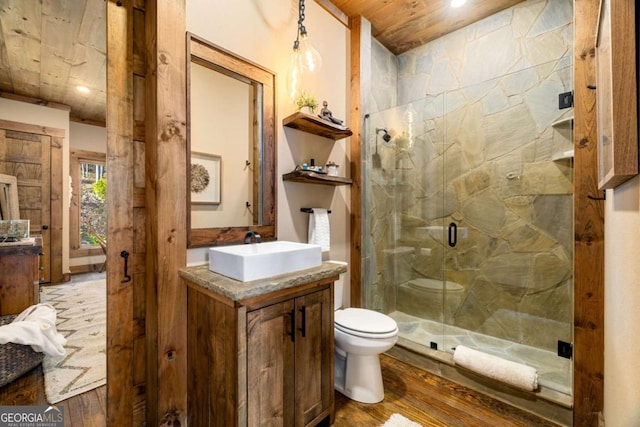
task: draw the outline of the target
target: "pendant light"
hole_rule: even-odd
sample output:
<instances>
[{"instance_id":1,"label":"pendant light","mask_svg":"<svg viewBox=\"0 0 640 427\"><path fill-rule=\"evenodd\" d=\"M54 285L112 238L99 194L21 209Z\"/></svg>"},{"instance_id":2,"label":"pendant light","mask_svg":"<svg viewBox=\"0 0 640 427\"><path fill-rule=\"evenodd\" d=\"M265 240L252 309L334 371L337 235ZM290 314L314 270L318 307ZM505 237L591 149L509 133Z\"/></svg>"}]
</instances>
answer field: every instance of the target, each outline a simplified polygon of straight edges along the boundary
<instances>
[{"instance_id":1,"label":"pendant light","mask_svg":"<svg viewBox=\"0 0 640 427\"><path fill-rule=\"evenodd\" d=\"M297 25L297 34L293 46L293 50L287 78L287 89L289 97L293 101L300 92L302 85L303 75L306 71L311 72L316 72L322 67L322 58L309 39L308 33L304 25L305 15L305 7L304 0L299 0L299 17Z\"/></svg>"}]
</instances>

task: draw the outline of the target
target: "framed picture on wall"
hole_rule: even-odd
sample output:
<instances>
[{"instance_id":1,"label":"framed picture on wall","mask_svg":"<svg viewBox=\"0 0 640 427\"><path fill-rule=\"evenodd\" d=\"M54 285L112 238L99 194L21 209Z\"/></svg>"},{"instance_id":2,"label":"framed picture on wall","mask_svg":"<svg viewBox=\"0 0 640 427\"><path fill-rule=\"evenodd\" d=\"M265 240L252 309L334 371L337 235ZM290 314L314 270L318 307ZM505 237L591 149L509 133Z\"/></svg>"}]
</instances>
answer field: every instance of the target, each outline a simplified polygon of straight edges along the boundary
<instances>
[{"instance_id":1,"label":"framed picture on wall","mask_svg":"<svg viewBox=\"0 0 640 427\"><path fill-rule=\"evenodd\" d=\"M192 204L206 204L217 205L221 203L221 156L207 153L191 152L190 181L190 195Z\"/></svg>"},{"instance_id":2,"label":"framed picture on wall","mask_svg":"<svg viewBox=\"0 0 640 427\"><path fill-rule=\"evenodd\" d=\"M636 45L635 2L626 1L600 0L600 11L596 33L596 82L598 150L598 184L600 189L612 189L638 174L637 97Z\"/></svg>"}]
</instances>

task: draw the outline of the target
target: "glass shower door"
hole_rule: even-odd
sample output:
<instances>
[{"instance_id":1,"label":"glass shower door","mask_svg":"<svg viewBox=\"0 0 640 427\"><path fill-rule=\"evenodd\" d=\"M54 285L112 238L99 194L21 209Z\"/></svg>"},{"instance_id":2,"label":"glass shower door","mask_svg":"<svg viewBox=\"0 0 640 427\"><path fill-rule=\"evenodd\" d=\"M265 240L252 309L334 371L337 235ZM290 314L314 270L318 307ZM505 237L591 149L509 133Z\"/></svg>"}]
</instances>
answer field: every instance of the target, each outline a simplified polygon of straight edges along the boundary
<instances>
[{"instance_id":1,"label":"glass shower door","mask_svg":"<svg viewBox=\"0 0 640 427\"><path fill-rule=\"evenodd\" d=\"M573 158L571 109L558 109L558 94L572 90L572 70L567 61L561 60L527 69L469 87L445 93L445 171L443 175L445 216L442 221L449 225L444 263L444 350L450 352L460 344L537 368L542 385L570 395L572 391L572 360L558 356L559 345L572 342L573 316Z\"/></svg>"}]
</instances>

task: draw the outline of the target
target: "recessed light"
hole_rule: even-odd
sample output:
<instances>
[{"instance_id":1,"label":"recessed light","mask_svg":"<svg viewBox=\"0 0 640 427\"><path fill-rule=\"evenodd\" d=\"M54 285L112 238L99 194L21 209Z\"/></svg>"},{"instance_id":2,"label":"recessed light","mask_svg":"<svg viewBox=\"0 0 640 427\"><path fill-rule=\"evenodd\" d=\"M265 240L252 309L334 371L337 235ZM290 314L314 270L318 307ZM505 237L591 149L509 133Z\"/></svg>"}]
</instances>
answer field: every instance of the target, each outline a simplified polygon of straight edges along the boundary
<instances>
[{"instance_id":1,"label":"recessed light","mask_svg":"<svg viewBox=\"0 0 640 427\"><path fill-rule=\"evenodd\" d=\"M463 6L466 2L466 0L451 0L450 5L451 7L456 8Z\"/></svg>"},{"instance_id":2,"label":"recessed light","mask_svg":"<svg viewBox=\"0 0 640 427\"><path fill-rule=\"evenodd\" d=\"M90 91L90 89L88 87L79 85L75 88L80 92L85 93L89 93Z\"/></svg>"}]
</instances>

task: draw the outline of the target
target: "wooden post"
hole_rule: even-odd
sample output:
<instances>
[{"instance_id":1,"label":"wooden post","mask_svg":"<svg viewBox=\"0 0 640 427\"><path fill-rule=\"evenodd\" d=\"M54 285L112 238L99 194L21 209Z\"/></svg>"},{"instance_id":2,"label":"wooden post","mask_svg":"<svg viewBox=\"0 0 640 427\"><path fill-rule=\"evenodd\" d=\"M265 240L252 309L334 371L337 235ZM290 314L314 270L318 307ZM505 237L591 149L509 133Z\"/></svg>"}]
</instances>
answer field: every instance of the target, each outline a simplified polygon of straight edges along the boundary
<instances>
[{"instance_id":1,"label":"wooden post","mask_svg":"<svg viewBox=\"0 0 640 427\"><path fill-rule=\"evenodd\" d=\"M107 192L107 233L108 237L107 260L109 267L107 271L107 352L107 425L133 425L133 390L132 386L134 353L133 348L133 291L137 279L122 284L124 261L120 255L123 250L133 255L133 203L132 116L132 81L133 75L131 65L133 38L132 12L133 8L130 0L118 1L110 0L107 4L107 166L109 173ZM134 259L128 259L130 266Z\"/></svg>"},{"instance_id":2,"label":"wooden post","mask_svg":"<svg viewBox=\"0 0 640 427\"><path fill-rule=\"evenodd\" d=\"M362 278L362 169L361 151L362 131L361 93L360 84L361 68L360 64L361 56L361 17L357 17L351 21L351 68L350 97L351 101L350 114L351 127L354 133L350 139L350 153L352 186L351 187L351 215L350 227L351 231L350 270L350 306L355 307L361 307L363 299Z\"/></svg>"},{"instance_id":3,"label":"wooden post","mask_svg":"<svg viewBox=\"0 0 640 427\"><path fill-rule=\"evenodd\" d=\"M598 426L598 413L603 410L604 345L604 201L590 199L586 196L598 196L602 194L598 189L596 91L587 87L596 85L595 48L595 31L598 18L599 0L574 0L574 74L575 78L574 115L574 132L575 150L574 173L575 258L574 273L574 426Z\"/></svg>"},{"instance_id":4,"label":"wooden post","mask_svg":"<svg viewBox=\"0 0 640 427\"><path fill-rule=\"evenodd\" d=\"M186 110L185 73L186 65L185 0L149 0L145 2L146 53L146 95L145 99L146 131L146 194L147 290L146 296L147 378L147 425L185 426L187 417L187 292L178 275L178 269L186 266Z\"/></svg>"}]
</instances>

